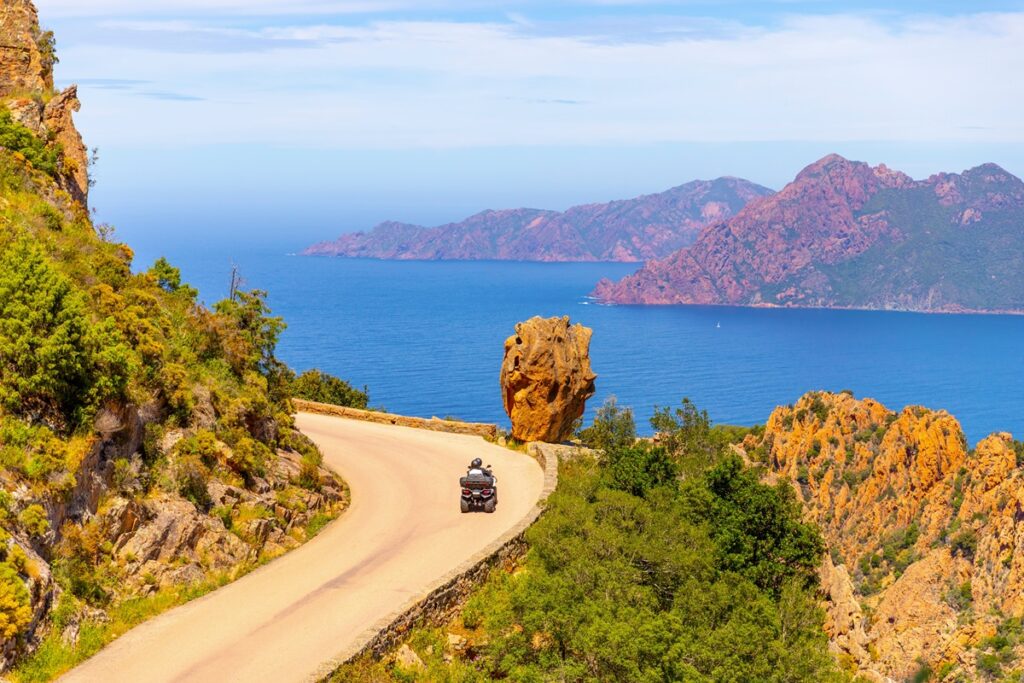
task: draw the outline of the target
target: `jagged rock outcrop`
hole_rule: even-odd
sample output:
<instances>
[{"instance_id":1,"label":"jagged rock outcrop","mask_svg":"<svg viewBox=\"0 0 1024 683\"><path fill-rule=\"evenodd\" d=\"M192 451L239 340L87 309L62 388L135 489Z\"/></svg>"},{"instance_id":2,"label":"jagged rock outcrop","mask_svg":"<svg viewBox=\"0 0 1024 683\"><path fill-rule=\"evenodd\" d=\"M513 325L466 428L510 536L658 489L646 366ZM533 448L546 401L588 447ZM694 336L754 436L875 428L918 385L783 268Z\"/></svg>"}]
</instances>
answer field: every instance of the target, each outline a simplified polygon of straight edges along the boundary
<instances>
[{"instance_id":1,"label":"jagged rock outcrop","mask_svg":"<svg viewBox=\"0 0 1024 683\"><path fill-rule=\"evenodd\" d=\"M813 393L773 412L762 435L745 439L747 455L766 466L769 477L791 481L810 518L820 526L831 553L822 570L828 629L835 650L864 674L906 681L925 663L935 670L958 671L973 679L977 657L996 646L989 638L1001 629L1015 628L1013 620L1024 615L1024 445L1005 433L991 435L969 450L959 423L947 413L911 405L896 414L872 399L857 400L850 394ZM1024 661L1020 648L999 655L1007 672Z\"/></svg>"},{"instance_id":2,"label":"jagged rock outcrop","mask_svg":"<svg viewBox=\"0 0 1024 683\"><path fill-rule=\"evenodd\" d=\"M726 177L710 181L694 181L666 191L630 199L576 206L562 212L520 208L481 212L463 221L432 228L394 222L382 223L370 231L345 234L334 241L312 245L303 254L392 259L457 260L594 261L619 261L632 262L665 256L692 242L706 225L729 218L753 199L771 194L771 190L742 179Z\"/></svg>"},{"instance_id":3,"label":"jagged rock outcrop","mask_svg":"<svg viewBox=\"0 0 1024 683\"><path fill-rule=\"evenodd\" d=\"M873 167L832 154L810 165L778 194L752 201L733 218L709 226L695 243L663 259L650 261L640 271L618 282L601 281L593 293L600 299L617 303L871 308L932 311L1024 311L1024 280L1018 276L1024 264L1024 182L994 164L985 164L959 174L938 174L920 182L882 165Z\"/></svg>"},{"instance_id":4,"label":"jagged rock outcrop","mask_svg":"<svg viewBox=\"0 0 1024 683\"><path fill-rule=\"evenodd\" d=\"M36 8L31 0L5 0L0 10L0 99L16 95L51 91L53 87L52 62L44 57L41 46L44 36L40 29Z\"/></svg>"},{"instance_id":5,"label":"jagged rock outcrop","mask_svg":"<svg viewBox=\"0 0 1024 683\"><path fill-rule=\"evenodd\" d=\"M545 319L536 317L516 325L516 333L505 341L505 353L500 375L504 407L511 420L513 437L521 441L561 442L571 435L575 421L583 416L586 401L594 394L596 376L591 369L589 351L592 330L579 324L571 325L567 317Z\"/></svg>"},{"instance_id":6,"label":"jagged rock outcrop","mask_svg":"<svg viewBox=\"0 0 1024 683\"><path fill-rule=\"evenodd\" d=\"M63 190L83 206L87 206L89 185L88 173L89 153L73 122L73 114L81 109L76 86L71 86L62 92L54 92L53 67L55 60L52 35L40 29L36 10L31 0L5 0L0 12L0 103L10 111L14 120L28 128L49 145L60 151L60 167L57 180Z\"/></svg>"}]
</instances>

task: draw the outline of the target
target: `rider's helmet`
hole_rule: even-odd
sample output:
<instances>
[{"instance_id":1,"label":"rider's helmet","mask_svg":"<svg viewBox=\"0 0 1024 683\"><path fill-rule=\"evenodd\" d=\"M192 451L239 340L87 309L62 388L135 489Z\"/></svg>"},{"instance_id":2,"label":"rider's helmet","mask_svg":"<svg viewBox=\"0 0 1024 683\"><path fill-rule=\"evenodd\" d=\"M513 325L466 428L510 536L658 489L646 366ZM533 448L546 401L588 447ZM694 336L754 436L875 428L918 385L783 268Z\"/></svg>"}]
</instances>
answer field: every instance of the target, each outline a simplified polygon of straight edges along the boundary
<instances>
[{"instance_id":1,"label":"rider's helmet","mask_svg":"<svg viewBox=\"0 0 1024 683\"><path fill-rule=\"evenodd\" d=\"M482 461L480 458L476 458L472 460L471 465L472 468L481 468L482 466Z\"/></svg>"}]
</instances>

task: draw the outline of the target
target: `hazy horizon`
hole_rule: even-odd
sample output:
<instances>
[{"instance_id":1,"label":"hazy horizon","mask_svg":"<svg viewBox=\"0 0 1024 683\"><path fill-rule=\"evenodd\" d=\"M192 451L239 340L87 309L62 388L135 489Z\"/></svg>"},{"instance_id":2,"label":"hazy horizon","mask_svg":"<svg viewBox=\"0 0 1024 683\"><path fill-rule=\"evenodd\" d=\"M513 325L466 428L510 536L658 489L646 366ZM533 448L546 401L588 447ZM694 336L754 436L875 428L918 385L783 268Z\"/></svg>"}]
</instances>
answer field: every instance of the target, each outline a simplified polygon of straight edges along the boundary
<instances>
[{"instance_id":1,"label":"hazy horizon","mask_svg":"<svg viewBox=\"0 0 1024 683\"><path fill-rule=\"evenodd\" d=\"M79 83L83 108L76 118L87 144L100 152L92 201L98 220L116 225L120 236L147 252L203 244L266 246L290 250L391 219L435 226L489 208L531 207L553 209L656 192L693 180L732 174L778 190L804 166L829 152L902 170L917 178L993 162L1024 176L1024 123L1014 115L1024 104L1024 92L1012 87L1024 61L1024 2L955 3L903 1L666 2L654 0L581 0L563 3L476 0L380 1L307 0L286 5L268 0L155 0L142 6L128 0L39 0L40 20L58 36L57 84Z\"/></svg>"}]
</instances>

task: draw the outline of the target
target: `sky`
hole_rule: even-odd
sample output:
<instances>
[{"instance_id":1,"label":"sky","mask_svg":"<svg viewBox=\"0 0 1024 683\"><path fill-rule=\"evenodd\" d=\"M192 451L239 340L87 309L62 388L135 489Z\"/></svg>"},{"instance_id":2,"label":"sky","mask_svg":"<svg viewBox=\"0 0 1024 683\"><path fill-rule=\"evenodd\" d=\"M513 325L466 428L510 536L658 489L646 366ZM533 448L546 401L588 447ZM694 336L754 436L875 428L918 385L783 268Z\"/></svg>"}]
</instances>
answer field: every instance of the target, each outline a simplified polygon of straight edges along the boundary
<instances>
[{"instance_id":1,"label":"sky","mask_svg":"<svg viewBox=\"0 0 1024 683\"><path fill-rule=\"evenodd\" d=\"M390 219L437 225L488 208L527 206L552 209L658 191L698 178L735 175L779 189L804 166L830 152L901 169L918 178L992 161L1024 176L1024 0L983 2L847 0L679 0L520 0L37 0L42 23L58 35L57 85L79 84L83 108L76 118L88 145L100 153L92 202L99 220L113 223L122 237L149 250L175 250L202 244L265 245L288 250Z\"/></svg>"}]
</instances>

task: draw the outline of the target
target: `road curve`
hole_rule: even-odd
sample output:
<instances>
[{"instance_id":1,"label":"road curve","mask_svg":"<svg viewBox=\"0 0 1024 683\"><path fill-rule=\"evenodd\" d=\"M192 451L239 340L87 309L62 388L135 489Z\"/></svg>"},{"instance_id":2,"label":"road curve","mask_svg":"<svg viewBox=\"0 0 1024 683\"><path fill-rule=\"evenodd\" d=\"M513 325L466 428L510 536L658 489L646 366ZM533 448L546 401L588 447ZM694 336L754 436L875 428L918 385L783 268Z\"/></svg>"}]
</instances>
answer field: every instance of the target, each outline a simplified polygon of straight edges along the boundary
<instances>
[{"instance_id":1,"label":"road curve","mask_svg":"<svg viewBox=\"0 0 1024 683\"><path fill-rule=\"evenodd\" d=\"M351 644L369 626L398 609L511 528L533 508L543 488L543 472L533 459L473 437L369 423L311 414L299 414L297 424L323 451L326 463L341 474L351 486L352 502L347 511L312 541L233 583L138 626L59 680L70 682L208 682L243 681L247 683L307 681L322 664ZM499 481L499 506L494 514L458 512L458 479L473 456L492 464Z\"/></svg>"}]
</instances>

